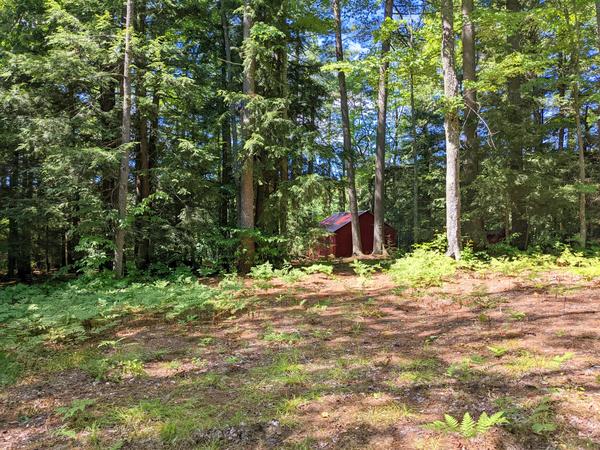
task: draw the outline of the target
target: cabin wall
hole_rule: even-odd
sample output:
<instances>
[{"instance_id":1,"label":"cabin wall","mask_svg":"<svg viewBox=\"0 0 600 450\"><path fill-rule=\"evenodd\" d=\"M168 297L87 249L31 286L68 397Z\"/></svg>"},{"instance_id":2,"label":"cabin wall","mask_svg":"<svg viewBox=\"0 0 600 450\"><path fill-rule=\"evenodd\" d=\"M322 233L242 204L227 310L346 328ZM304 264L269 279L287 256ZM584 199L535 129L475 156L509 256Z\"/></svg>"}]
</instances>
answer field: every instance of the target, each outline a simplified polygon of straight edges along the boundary
<instances>
[{"instance_id":1,"label":"cabin wall","mask_svg":"<svg viewBox=\"0 0 600 450\"><path fill-rule=\"evenodd\" d=\"M352 243L351 224L350 222L335 232L335 257L348 257L352 256ZM363 253L368 254L372 252L373 248L374 216L368 212L360 216L361 241ZM385 241L386 247L392 246L396 247L396 233L394 229L385 224L384 231Z\"/></svg>"},{"instance_id":2,"label":"cabin wall","mask_svg":"<svg viewBox=\"0 0 600 450\"><path fill-rule=\"evenodd\" d=\"M340 228L335 232L323 237L315 247L309 251L309 256L327 257L333 255L336 257L352 257L352 241L351 224L350 222ZM372 252L373 246L374 216L369 212L365 212L359 216L361 231L361 237L363 253L368 254ZM397 238L396 231L386 223L384 227L385 244L387 248L392 247L396 247Z\"/></svg>"}]
</instances>

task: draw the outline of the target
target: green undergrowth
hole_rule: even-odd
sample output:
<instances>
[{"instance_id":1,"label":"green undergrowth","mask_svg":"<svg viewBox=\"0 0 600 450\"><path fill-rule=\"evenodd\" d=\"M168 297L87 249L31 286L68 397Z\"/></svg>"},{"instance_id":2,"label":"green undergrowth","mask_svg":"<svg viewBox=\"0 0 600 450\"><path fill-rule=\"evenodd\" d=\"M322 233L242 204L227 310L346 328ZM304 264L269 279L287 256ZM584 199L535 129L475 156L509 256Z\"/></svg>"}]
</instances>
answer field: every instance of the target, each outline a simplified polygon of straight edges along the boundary
<instances>
[{"instance_id":1,"label":"green undergrowth","mask_svg":"<svg viewBox=\"0 0 600 450\"><path fill-rule=\"evenodd\" d=\"M585 253L580 251L576 251L564 245L559 245L553 253L542 253L537 251L523 252L508 246L502 247L502 253L491 248L488 252L474 252L470 247L464 248L460 262L444 255L445 245L443 240L438 239L433 242L416 245L412 252L396 260L390 265L389 273L393 280L400 286L416 288L423 288L439 286L452 277L458 270L484 274L502 274L508 276L521 276L526 275L533 277L542 273L552 271L562 271L577 275L589 280L600 277L600 253L595 250L589 250Z\"/></svg>"},{"instance_id":2,"label":"green undergrowth","mask_svg":"<svg viewBox=\"0 0 600 450\"><path fill-rule=\"evenodd\" d=\"M0 290L0 373L0 384L8 384L16 379L23 366L31 365L35 355L41 355L57 346L80 344L113 328L127 318L155 315L160 315L167 320L185 321L208 319L235 313L246 308L254 301L254 297L236 295L238 286L232 285L231 280L225 282L223 286L211 287L198 283L191 273L184 272L167 279L142 281L116 280L109 276L84 277L68 282L33 285L16 285Z\"/></svg>"}]
</instances>

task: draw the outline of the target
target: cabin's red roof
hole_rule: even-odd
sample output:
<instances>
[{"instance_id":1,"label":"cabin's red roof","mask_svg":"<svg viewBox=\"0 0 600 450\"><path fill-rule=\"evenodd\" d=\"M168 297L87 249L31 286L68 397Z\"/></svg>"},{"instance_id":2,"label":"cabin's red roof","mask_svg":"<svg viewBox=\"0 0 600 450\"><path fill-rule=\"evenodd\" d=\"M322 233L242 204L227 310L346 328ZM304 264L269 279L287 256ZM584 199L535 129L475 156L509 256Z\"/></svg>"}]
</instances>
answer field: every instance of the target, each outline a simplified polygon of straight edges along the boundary
<instances>
[{"instance_id":1,"label":"cabin's red roof","mask_svg":"<svg viewBox=\"0 0 600 450\"><path fill-rule=\"evenodd\" d=\"M351 222L351 216L350 212L339 212L333 214L320 222L320 225L324 227L328 232L333 233L335 232L347 224ZM364 211L359 211L359 216L367 212L366 210Z\"/></svg>"}]
</instances>

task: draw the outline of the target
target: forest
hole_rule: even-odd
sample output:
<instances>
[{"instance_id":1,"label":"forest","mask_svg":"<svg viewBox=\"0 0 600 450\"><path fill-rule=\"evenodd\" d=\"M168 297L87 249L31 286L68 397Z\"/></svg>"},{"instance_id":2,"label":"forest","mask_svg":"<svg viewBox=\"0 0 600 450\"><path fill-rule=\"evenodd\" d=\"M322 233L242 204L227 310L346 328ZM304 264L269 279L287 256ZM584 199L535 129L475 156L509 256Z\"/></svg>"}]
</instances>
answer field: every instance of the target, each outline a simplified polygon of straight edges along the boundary
<instances>
[{"instance_id":1,"label":"forest","mask_svg":"<svg viewBox=\"0 0 600 450\"><path fill-rule=\"evenodd\" d=\"M600 0L0 0L0 448L405 449L600 449Z\"/></svg>"}]
</instances>

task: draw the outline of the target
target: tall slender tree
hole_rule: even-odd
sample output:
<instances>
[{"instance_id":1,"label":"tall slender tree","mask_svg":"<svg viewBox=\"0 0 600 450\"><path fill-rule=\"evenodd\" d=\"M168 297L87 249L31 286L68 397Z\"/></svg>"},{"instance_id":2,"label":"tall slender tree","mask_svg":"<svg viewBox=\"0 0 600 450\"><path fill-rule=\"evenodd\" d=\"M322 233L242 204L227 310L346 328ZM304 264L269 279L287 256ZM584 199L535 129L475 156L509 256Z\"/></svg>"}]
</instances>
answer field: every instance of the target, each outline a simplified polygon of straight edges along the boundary
<instances>
[{"instance_id":1,"label":"tall slender tree","mask_svg":"<svg viewBox=\"0 0 600 450\"><path fill-rule=\"evenodd\" d=\"M506 111L508 123L511 129L506 131L509 142L509 166L510 170L509 183L510 218L511 229L505 231L514 233L514 241L520 249L525 249L528 243L528 221L526 211L525 193L523 187L518 181L518 174L524 170L524 135L523 130L527 129L522 125L527 119L527 115L523 111L525 107L521 92L524 78L521 74L511 75L507 82L508 107ZM511 51L515 53L521 52L522 47L523 33L521 27L516 27L507 38L507 42ZM518 21L518 14L524 9L520 0L506 0L507 9Z\"/></svg>"},{"instance_id":2,"label":"tall slender tree","mask_svg":"<svg viewBox=\"0 0 600 450\"><path fill-rule=\"evenodd\" d=\"M578 151L578 180L581 186L581 190L579 194L579 209L578 213L579 219L579 240L582 247L586 247L587 237L586 200L586 195L584 189L584 185L586 181L585 154L585 145L582 128L580 94L580 89L579 85L581 74L580 62L581 44L581 33L579 17L579 13L576 0L571 1L574 18L574 23L571 38L573 42L572 47L572 61L574 73L574 78L572 88L573 94L573 110L575 118L576 135ZM569 18L567 15L567 20L569 23Z\"/></svg>"},{"instance_id":3,"label":"tall slender tree","mask_svg":"<svg viewBox=\"0 0 600 450\"><path fill-rule=\"evenodd\" d=\"M256 93L256 60L253 48L250 41L254 21L252 9L249 0L244 1L243 22L244 57L243 92L246 97L242 113L242 129L244 141L244 147L240 184L240 225L242 230L241 243L242 254L239 263L239 271L243 273L248 272L254 260L255 246L253 234L255 222L254 172L254 157L250 142L252 131L253 120L251 111L248 105Z\"/></svg>"},{"instance_id":4,"label":"tall slender tree","mask_svg":"<svg viewBox=\"0 0 600 450\"><path fill-rule=\"evenodd\" d=\"M352 146L348 103L345 74L342 70L338 70L338 78L343 138L343 156L345 164L347 176L347 192L351 217L352 239L353 255L357 256L362 255L362 248L359 217L356 192L353 151ZM336 50L336 60L340 63L344 61L344 57L342 35L342 25L340 0L332 0L332 6L334 19Z\"/></svg>"},{"instance_id":5,"label":"tall slender tree","mask_svg":"<svg viewBox=\"0 0 600 450\"><path fill-rule=\"evenodd\" d=\"M143 203L150 195L151 186L150 181L150 165L149 132L148 125L147 108L142 107L140 99L145 99L147 94L146 84L144 78L147 71L147 63L145 55L140 51L139 59L136 64L137 68L136 94L137 106L137 128L139 144L137 148L136 171L136 202L138 205ZM136 220L136 266L142 269L148 267L150 260L150 242L148 234L145 228L147 221L143 216ZM140 39L145 39L146 27L146 3L143 1L138 10L138 20L136 26Z\"/></svg>"},{"instance_id":6,"label":"tall slender tree","mask_svg":"<svg viewBox=\"0 0 600 450\"><path fill-rule=\"evenodd\" d=\"M391 37L387 28L388 20L392 19L393 0L385 0L384 9L384 18L381 55L378 90L378 112L376 142L376 157L375 178L374 201L374 234L373 249L372 253L375 255L382 255L386 253L384 242L385 238L384 231L384 185L386 130L388 87L388 68L389 66L388 55L391 43Z\"/></svg>"},{"instance_id":7,"label":"tall slender tree","mask_svg":"<svg viewBox=\"0 0 600 450\"><path fill-rule=\"evenodd\" d=\"M597 50L600 51L600 0L595 1L596 28ZM598 105L597 112L598 119L597 120L597 145L600 150L600 105Z\"/></svg>"},{"instance_id":8,"label":"tall slender tree","mask_svg":"<svg viewBox=\"0 0 600 450\"><path fill-rule=\"evenodd\" d=\"M448 246L447 255L460 260L461 252L460 205L459 165L460 126L456 100L459 94L458 83L455 66L455 51L453 21L453 0L442 0L441 10L442 18L442 58L444 85L445 108L444 121L446 144L446 227Z\"/></svg>"},{"instance_id":9,"label":"tall slender tree","mask_svg":"<svg viewBox=\"0 0 600 450\"><path fill-rule=\"evenodd\" d=\"M229 226L229 220L231 197L232 167L231 161L232 157L233 141L235 108L232 103L228 108L223 100L220 105L221 107L221 169L220 178L222 191L219 214L219 222L222 227ZM229 33L229 25L226 8L225 1L221 0L219 4L219 10L222 38L222 55L223 61L221 65L221 82L224 90L232 90L232 78L231 49Z\"/></svg>"},{"instance_id":10,"label":"tall slender tree","mask_svg":"<svg viewBox=\"0 0 600 450\"><path fill-rule=\"evenodd\" d=\"M131 75L130 70L133 0L127 0L126 9L124 45L123 72L123 87L122 116L121 153L119 174L118 181L118 196L117 200L118 212L118 222L115 236L114 271L117 277L122 277L124 274L124 248L126 233L127 199L129 171L129 144L131 140Z\"/></svg>"},{"instance_id":11,"label":"tall slender tree","mask_svg":"<svg viewBox=\"0 0 600 450\"><path fill-rule=\"evenodd\" d=\"M462 44L463 82L463 97L465 106L464 121L464 130L465 140L464 145L466 153L465 184L471 184L477 177L479 170L479 143L477 134L478 116L477 92L473 84L476 80L476 61L475 28L473 18L474 0L462 0L462 32L461 36ZM468 232L474 241L480 243L483 239L483 218L474 215L468 223ZM468 189L467 206L473 202L473 191Z\"/></svg>"}]
</instances>

